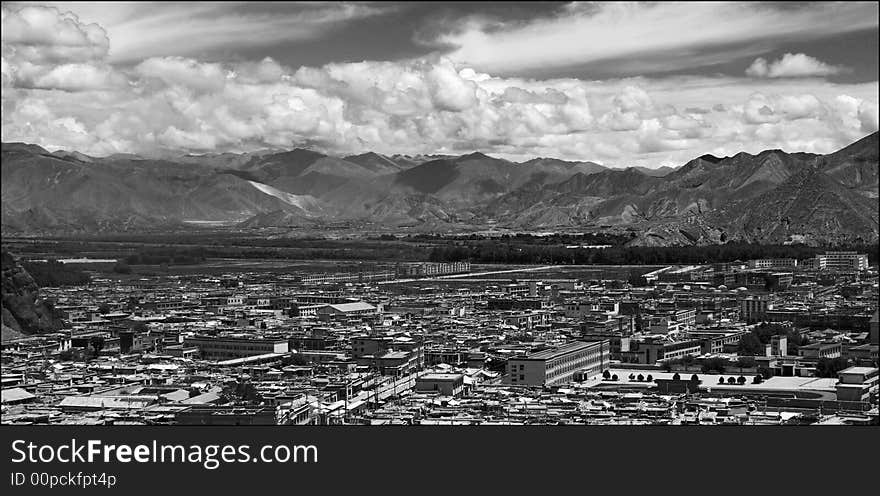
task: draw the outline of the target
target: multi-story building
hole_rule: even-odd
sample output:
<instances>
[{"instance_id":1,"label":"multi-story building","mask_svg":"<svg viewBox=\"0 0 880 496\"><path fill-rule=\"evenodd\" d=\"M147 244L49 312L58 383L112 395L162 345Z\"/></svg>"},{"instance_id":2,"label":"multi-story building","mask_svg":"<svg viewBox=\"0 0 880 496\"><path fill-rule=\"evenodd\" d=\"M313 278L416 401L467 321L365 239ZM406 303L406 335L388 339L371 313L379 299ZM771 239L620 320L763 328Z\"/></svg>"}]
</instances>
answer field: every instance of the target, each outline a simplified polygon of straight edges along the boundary
<instances>
[{"instance_id":1,"label":"multi-story building","mask_svg":"<svg viewBox=\"0 0 880 496\"><path fill-rule=\"evenodd\" d=\"M470 272L470 262L463 261L463 262L424 263L410 264L402 264L397 266L397 276L402 278L421 277L426 277L464 273Z\"/></svg>"},{"instance_id":2,"label":"multi-story building","mask_svg":"<svg viewBox=\"0 0 880 496\"><path fill-rule=\"evenodd\" d=\"M824 254L816 256L817 264L819 269L830 270L860 271L868 269L868 258L867 254L859 254L853 251L829 251Z\"/></svg>"},{"instance_id":3,"label":"multi-story building","mask_svg":"<svg viewBox=\"0 0 880 496\"><path fill-rule=\"evenodd\" d=\"M736 347L743 336L750 332L746 330L730 329L717 330L715 329L702 329L698 330L692 330L687 333L688 337L692 339L696 339L701 341L701 354L716 353L724 353L726 349Z\"/></svg>"},{"instance_id":4,"label":"multi-story building","mask_svg":"<svg viewBox=\"0 0 880 496\"><path fill-rule=\"evenodd\" d=\"M675 340L649 338L641 341L634 340L630 341L627 351L622 349L621 356L622 361L631 363L652 364L665 360L678 359L688 355L696 356L701 354L703 346L702 340L697 339Z\"/></svg>"},{"instance_id":5,"label":"multi-story building","mask_svg":"<svg viewBox=\"0 0 880 496\"><path fill-rule=\"evenodd\" d=\"M548 323L550 315L547 311L532 311L530 312L512 312L501 315L505 324L515 326L521 329L531 329L539 325L544 325Z\"/></svg>"},{"instance_id":6,"label":"multi-story building","mask_svg":"<svg viewBox=\"0 0 880 496\"><path fill-rule=\"evenodd\" d=\"M872 393L876 396L878 389L878 378L880 378L880 369L873 367L850 367L838 372L839 381L836 387L838 401L846 401L861 402L868 401Z\"/></svg>"},{"instance_id":7,"label":"multi-story building","mask_svg":"<svg viewBox=\"0 0 880 496\"><path fill-rule=\"evenodd\" d=\"M649 317L648 322L648 326L651 333L661 334L665 334L681 332L694 328L696 324L696 309L680 309L659 314L654 314Z\"/></svg>"},{"instance_id":8,"label":"multi-story building","mask_svg":"<svg viewBox=\"0 0 880 496\"><path fill-rule=\"evenodd\" d=\"M789 258L779 258L775 259L755 259L749 261L749 268L756 269L778 268L782 267L793 268L798 266L798 262L797 259Z\"/></svg>"},{"instance_id":9,"label":"multi-story building","mask_svg":"<svg viewBox=\"0 0 880 496\"><path fill-rule=\"evenodd\" d=\"M567 302L563 307L564 315L569 318L582 318L588 315L598 313L610 313L615 314L619 312L619 303L615 301L613 302L607 302L591 301L587 302L581 301Z\"/></svg>"},{"instance_id":10,"label":"multi-story building","mask_svg":"<svg viewBox=\"0 0 880 496\"><path fill-rule=\"evenodd\" d=\"M762 321L766 319L767 310L772 307L766 297L756 297L750 296L739 301L740 313L740 319L748 323L753 323Z\"/></svg>"},{"instance_id":11,"label":"multi-story building","mask_svg":"<svg viewBox=\"0 0 880 496\"><path fill-rule=\"evenodd\" d=\"M843 349L842 344L839 342L830 341L832 342L819 342L801 346L798 351L800 356L809 359L834 358L841 357Z\"/></svg>"},{"instance_id":12,"label":"multi-story building","mask_svg":"<svg viewBox=\"0 0 880 496\"><path fill-rule=\"evenodd\" d=\"M578 373L588 377L600 374L608 365L609 359L609 345L607 340L587 342L578 341L563 346L530 354L524 357L508 359L508 373L505 377L505 382L512 385L543 386L558 384L571 381L573 376Z\"/></svg>"},{"instance_id":13,"label":"multi-story building","mask_svg":"<svg viewBox=\"0 0 880 496\"><path fill-rule=\"evenodd\" d=\"M209 360L225 360L248 357L273 353L283 354L289 351L288 339L279 339L252 337L229 337L195 336L185 338L184 346L194 346L198 348L202 358Z\"/></svg>"}]
</instances>

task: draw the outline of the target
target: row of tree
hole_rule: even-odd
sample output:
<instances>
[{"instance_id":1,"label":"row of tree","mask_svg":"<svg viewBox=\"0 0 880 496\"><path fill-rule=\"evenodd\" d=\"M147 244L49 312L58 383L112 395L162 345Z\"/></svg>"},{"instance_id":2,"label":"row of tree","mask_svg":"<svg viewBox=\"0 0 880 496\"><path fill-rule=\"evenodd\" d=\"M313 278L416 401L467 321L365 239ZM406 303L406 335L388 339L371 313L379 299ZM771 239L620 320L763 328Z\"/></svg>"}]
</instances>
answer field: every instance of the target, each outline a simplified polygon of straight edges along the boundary
<instances>
[{"instance_id":1,"label":"row of tree","mask_svg":"<svg viewBox=\"0 0 880 496\"><path fill-rule=\"evenodd\" d=\"M741 243L727 243L722 245L700 246L650 247L614 246L607 248L567 248L563 245L536 244L514 239L497 239L499 240L456 241L435 247L430 251L429 260L441 262L452 261L470 261L476 263L539 264L577 264L622 265L695 264L728 262L767 258L787 258L806 259L825 252L828 248L799 245L768 245ZM868 253L873 263L877 263L878 244L840 247Z\"/></svg>"},{"instance_id":2,"label":"row of tree","mask_svg":"<svg viewBox=\"0 0 880 496\"><path fill-rule=\"evenodd\" d=\"M22 267L30 274L38 286L43 287L76 286L90 284L91 278L89 274L78 268L53 260L42 262L25 261L21 263Z\"/></svg>"}]
</instances>

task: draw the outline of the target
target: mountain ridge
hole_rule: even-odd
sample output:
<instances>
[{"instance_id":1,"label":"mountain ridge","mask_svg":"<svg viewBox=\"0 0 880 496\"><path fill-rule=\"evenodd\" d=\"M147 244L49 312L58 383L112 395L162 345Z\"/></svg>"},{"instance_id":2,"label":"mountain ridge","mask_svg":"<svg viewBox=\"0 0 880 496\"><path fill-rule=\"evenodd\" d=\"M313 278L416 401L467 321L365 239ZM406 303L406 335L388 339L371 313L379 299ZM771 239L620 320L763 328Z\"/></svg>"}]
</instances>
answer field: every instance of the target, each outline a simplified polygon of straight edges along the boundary
<instances>
[{"instance_id":1,"label":"mountain ridge","mask_svg":"<svg viewBox=\"0 0 880 496\"><path fill-rule=\"evenodd\" d=\"M725 158L704 154L676 168L647 169L640 167L612 168L593 163L541 157L517 163L478 152L457 156L424 156L386 155L370 152L338 158L303 148L247 154L211 154L164 159L147 159L125 155L97 158L74 152L51 152L28 143L3 143L3 230L10 233L89 232L179 227L193 221L229 222L243 228L313 226L342 222L366 222L390 226L507 226L526 229L628 227L640 230L646 243L668 238L678 243L711 243L723 238L780 242L796 237L877 240L878 133L874 133L827 155L770 149L754 155L743 152ZM692 234L680 237L682 229Z\"/></svg>"}]
</instances>

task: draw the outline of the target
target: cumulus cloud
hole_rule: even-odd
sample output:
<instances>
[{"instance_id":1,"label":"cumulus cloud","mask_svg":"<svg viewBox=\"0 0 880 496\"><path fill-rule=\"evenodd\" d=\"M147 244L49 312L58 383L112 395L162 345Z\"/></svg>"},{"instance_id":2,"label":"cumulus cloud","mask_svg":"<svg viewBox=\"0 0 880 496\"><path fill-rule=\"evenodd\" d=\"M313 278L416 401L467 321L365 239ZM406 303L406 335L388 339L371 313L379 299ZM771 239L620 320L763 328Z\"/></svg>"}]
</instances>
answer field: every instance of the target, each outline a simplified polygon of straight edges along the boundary
<instances>
[{"instance_id":1,"label":"cumulus cloud","mask_svg":"<svg viewBox=\"0 0 880 496\"><path fill-rule=\"evenodd\" d=\"M108 52L109 40L103 28L95 23L88 24L80 22L78 17L70 12L62 12L52 7L26 6L16 10L9 9L4 6L2 10L2 30L0 36L5 50L12 54L21 54L34 63L60 61L81 61L103 58Z\"/></svg>"},{"instance_id":2,"label":"cumulus cloud","mask_svg":"<svg viewBox=\"0 0 880 496\"><path fill-rule=\"evenodd\" d=\"M26 6L16 10L10 9L3 5L2 10L2 78L4 87L12 86L73 91L107 88L124 82L124 78L104 62L110 45L104 28L96 24L81 22L77 16L69 12L64 12L52 7Z\"/></svg>"},{"instance_id":3,"label":"cumulus cloud","mask_svg":"<svg viewBox=\"0 0 880 496\"><path fill-rule=\"evenodd\" d=\"M125 152L148 154L160 152L249 151L268 147L287 148L306 146L332 153L464 153L476 150L518 160L547 155L574 160L600 160L610 165L657 165L683 162L708 152L720 155L771 148L829 152L878 129L877 83L839 84L815 78L643 77L597 81L500 76L446 56L391 62L332 63L316 67L287 67L270 58L230 62L211 62L184 56L152 56L129 66L113 66L100 31L54 9L43 9L36 18L48 25L64 25L69 33L57 38L17 33L3 40L2 140L34 142L51 149L62 148L97 155ZM50 63L45 53L61 54L69 46L90 47L88 51L72 51ZM41 39L43 52L20 50L26 40Z\"/></svg>"},{"instance_id":4,"label":"cumulus cloud","mask_svg":"<svg viewBox=\"0 0 880 496\"><path fill-rule=\"evenodd\" d=\"M765 58L757 58L746 70L746 74L753 77L770 78L805 77L828 76L845 72L846 68L827 64L815 58L802 53L795 54L785 53L782 58L768 63Z\"/></svg>"}]
</instances>

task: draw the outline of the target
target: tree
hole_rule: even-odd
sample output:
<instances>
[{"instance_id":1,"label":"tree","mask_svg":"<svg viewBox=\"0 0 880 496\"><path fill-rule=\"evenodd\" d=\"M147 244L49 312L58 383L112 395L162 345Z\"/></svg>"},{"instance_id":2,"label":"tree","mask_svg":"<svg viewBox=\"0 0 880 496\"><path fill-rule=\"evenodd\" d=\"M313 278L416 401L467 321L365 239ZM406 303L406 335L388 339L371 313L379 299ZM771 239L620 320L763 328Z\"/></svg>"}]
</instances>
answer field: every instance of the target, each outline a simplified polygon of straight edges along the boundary
<instances>
[{"instance_id":1,"label":"tree","mask_svg":"<svg viewBox=\"0 0 880 496\"><path fill-rule=\"evenodd\" d=\"M699 378L697 374L693 374L691 377L691 381L695 382L699 381Z\"/></svg>"},{"instance_id":2,"label":"tree","mask_svg":"<svg viewBox=\"0 0 880 496\"><path fill-rule=\"evenodd\" d=\"M611 378L612 381L618 381L618 379L619 379L617 374L613 374Z\"/></svg>"},{"instance_id":3,"label":"tree","mask_svg":"<svg viewBox=\"0 0 880 496\"><path fill-rule=\"evenodd\" d=\"M718 384L721 385L725 384L725 382L723 377L719 377Z\"/></svg>"},{"instance_id":4,"label":"tree","mask_svg":"<svg viewBox=\"0 0 880 496\"><path fill-rule=\"evenodd\" d=\"M737 348L737 354L754 356L763 354L764 346L758 336L751 332L745 335L741 338Z\"/></svg>"},{"instance_id":5,"label":"tree","mask_svg":"<svg viewBox=\"0 0 880 496\"><path fill-rule=\"evenodd\" d=\"M763 381L763 379L761 375L757 375L753 377L753 384L761 384Z\"/></svg>"},{"instance_id":6,"label":"tree","mask_svg":"<svg viewBox=\"0 0 880 496\"><path fill-rule=\"evenodd\" d=\"M237 382L234 384L228 384L224 387L222 395L229 401L240 401L250 403L259 403L263 399L251 382L242 380Z\"/></svg>"},{"instance_id":7,"label":"tree","mask_svg":"<svg viewBox=\"0 0 880 496\"><path fill-rule=\"evenodd\" d=\"M848 360L839 356L838 358L820 358L817 363L816 368L816 374L818 377L829 378L833 378L837 377L839 371L843 370L849 366Z\"/></svg>"},{"instance_id":8,"label":"tree","mask_svg":"<svg viewBox=\"0 0 880 496\"><path fill-rule=\"evenodd\" d=\"M726 369L727 362L724 358L716 357L715 358L711 358L704 361L701 368L703 373L712 373L710 372L724 373Z\"/></svg>"},{"instance_id":9,"label":"tree","mask_svg":"<svg viewBox=\"0 0 880 496\"><path fill-rule=\"evenodd\" d=\"M650 374L648 374L646 378L646 381L649 382L653 382L653 376Z\"/></svg>"},{"instance_id":10,"label":"tree","mask_svg":"<svg viewBox=\"0 0 880 496\"><path fill-rule=\"evenodd\" d=\"M131 269L129 265L123 261L118 261L112 269L114 273L125 274L131 274Z\"/></svg>"},{"instance_id":11,"label":"tree","mask_svg":"<svg viewBox=\"0 0 880 496\"><path fill-rule=\"evenodd\" d=\"M745 377L741 375L737 378L737 382L740 386L741 385L745 384L747 380L746 377Z\"/></svg>"},{"instance_id":12,"label":"tree","mask_svg":"<svg viewBox=\"0 0 880 496\"><path fill-rule=\"evenodd\" d=\"M635 374L633 373L631 373L628 377L629 380L631 381L635 379Z\"/></svg>"},{"instance_id":13,"label":"tree","mask_svg":"<svg viewBox=\"0 0 880 496\"><path fill-rule=\"evenodd\" d=\"M672 377L672 380L677 381L681 380L680 379L680 374L676 372Z\"/></svg>"},{"instance_id":14,"label":"tree","mask_svg":"<svg viewBox=\"0 0 880 496\"><path fill-rule=\"evenodd\" d=\"M605 380L609 380L611 377L610 371L606 370L603 373L603 379Z\"/></svg>"},{"instance_id":15,"label":"tree","mask_svg":"<svg viewBox=\"0 0 880 496\"><path fill-rule=\"evenodd\" d=\"M739 368L740 372L745 368L750 368L755 367L756 363L757 363L753 356L739 356L737 359L736 364Z\"/></svg>"},{"instance_id":16,"label":"tree","mask_svg":"<svg viewBox=\"0 0 880 496\"><path fill-rule=\"evenodd\" d=\"M99 305L98 310L100 314L105 315L109 313L110 313L111 309L110 305L107 303L103 303Z\"/></svg>"},{"instance_id":17,"label":"tree","mask_svg":"<svg viewBox=\"0 0 880 496\"><path fill-rule=\"evenodd\" d=\"M681 358L681 362L685 367L685 371L689 371L689 366L693 364L695 361L695 359L693 355L687 354L689 355L686 355Z\"/></svg>"},{"instance_id":18,"label":"tree","mask_svg":"<svg viewBox=\"0 0 880 496\"><path fill-rule=\"evenodd\" d=\"M100 356L99 355L104 346L104 341L105 343L104 337L100 336L92 336L89 341L89 346L92 348L94 357Z\"/></svg>"},{"instance_id":19,"label":"tree","mask_svg":"<svg viewBox=\"0 0 880 496\"><path fill-rule=\"evenodd\" d=\"M735 384L737 379L732 376L731 376L727 379L727 383L731 385Z\"/></svg>"},{"instance_id":20,"label":"tree","mask_svg":"<svg viewBox=\"0 0 880 496\"><path fill-rule=\"evenodd\" d=\"M644 376L641 374L640 373L637 377L637 381L639 382L643 382L644 380Z\"/></svg>"}]
</instances>

